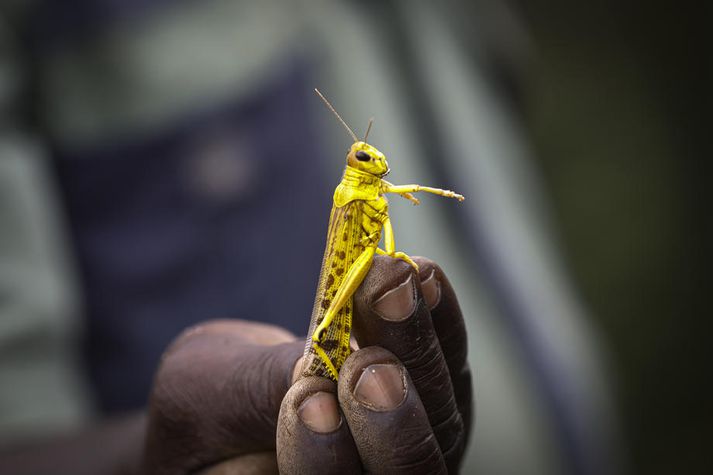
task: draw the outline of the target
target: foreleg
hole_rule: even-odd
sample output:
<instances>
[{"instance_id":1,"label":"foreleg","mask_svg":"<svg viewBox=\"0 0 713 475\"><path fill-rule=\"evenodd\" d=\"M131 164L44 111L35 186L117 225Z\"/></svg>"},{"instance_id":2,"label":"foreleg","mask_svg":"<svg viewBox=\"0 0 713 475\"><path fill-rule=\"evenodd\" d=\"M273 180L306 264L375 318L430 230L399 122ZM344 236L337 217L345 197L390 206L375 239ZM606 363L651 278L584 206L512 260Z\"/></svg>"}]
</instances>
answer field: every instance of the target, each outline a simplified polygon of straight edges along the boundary
<instances>
[{"instance_id":1,"label":"foreleg","mask_svg":"<svg viewBox=\"0 0 713 475\"><path fill-rule=\"evenodd\" d=\"M461 202L465 198L461 195L449 190L445 190L437 188L423 186L416 184L411 184L409 185L387 185L384 192L391 193L397 193L402 195L406 193L419 192L426 192L450 198L454 198Z\"/></svg>"},{"instance_id":2,"label":"foreleg","mask_svg":"<svg viewBox=\"0 0 713 475\"><path fill-rule=\"evenodd\" d=\"M400 196L410 201L415 205L419 205L420 204L420 200L410 193L408 192L402 192L404 193L399 193ZM382 180L382 191L387 193L389 188L394 186L393 184L383 179Z\"/></svg>"}]
</instances>

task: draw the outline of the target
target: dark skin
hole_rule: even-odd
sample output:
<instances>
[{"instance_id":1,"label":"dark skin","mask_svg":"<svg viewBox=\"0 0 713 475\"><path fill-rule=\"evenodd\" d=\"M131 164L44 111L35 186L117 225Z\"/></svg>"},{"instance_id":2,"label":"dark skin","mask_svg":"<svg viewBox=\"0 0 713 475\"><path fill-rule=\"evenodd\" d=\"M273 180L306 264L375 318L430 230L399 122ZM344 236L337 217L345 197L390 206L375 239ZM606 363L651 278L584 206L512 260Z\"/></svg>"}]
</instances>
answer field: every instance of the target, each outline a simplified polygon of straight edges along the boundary
<instances>
[{"instance_id":1,"label":"dark skin","mask_svg":"<svg viewBox=\"0 0 713 475\"><path fill-rule=\"evenodd\" d=\"M92 457L109 452L110 438L120 441L122 469L113 471L96 462L91 473L201 474L210 475L241 473L285 473L457 473L471 427L471 376L466 360L466 338L464 322L453 290L440 268L430 260L418 257L419 273L400 260L377 256L369 273L355 295L354 335L361 349L353 353L342 367L338 384L324 378L305 378L295 381L304 347L304 341L277 327L244 321L213 321L187 330L166 351L156 377L150 400L147 419L136 417L108 434L101 444L94 435L55 453L76 452L74 462L91 463ZM40 469L34 472L0 457L0 469L17 469L6 473L43 473ZM97 452L88 456L79 451L95 445ZM52 473L63 473L55 462ZM143 444L126 442L145 440Z\"/></svg>"}]
</instances>

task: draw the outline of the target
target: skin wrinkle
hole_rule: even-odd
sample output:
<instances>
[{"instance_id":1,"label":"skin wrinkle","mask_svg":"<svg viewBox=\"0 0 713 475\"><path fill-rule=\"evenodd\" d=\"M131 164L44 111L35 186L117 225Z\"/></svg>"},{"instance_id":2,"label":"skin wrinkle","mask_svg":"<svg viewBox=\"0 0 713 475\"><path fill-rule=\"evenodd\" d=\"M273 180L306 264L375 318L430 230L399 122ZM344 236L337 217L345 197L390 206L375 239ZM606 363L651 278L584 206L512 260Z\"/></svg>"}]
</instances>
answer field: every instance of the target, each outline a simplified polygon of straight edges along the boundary
<instances>
[{"instance_id":1,"label":"skin wrinkle","mask_svg":"<svg viewBox=\"0 0 713 475\"><path fill-rule=\"evenodd\" d=\"M470 369L467 362L467 353L468 349L466 331L464 321L460 316L460 311L455 293L447 277L439 266L431 260L417 256L413 258L418 264L423 275L433 272L440 284L440 302L431 310L433 326L439 340L449 371L457 400L459 411L462 415L465 428L465 438L469 438L473 415L471 377Z\"/></svg>"},{"instance_id":2,"label":"skin wrinkle","mask_svg":"<svg viewBox=\"0 0 713 475\"><path fill-rule=\"evenodd\" d=\"M437 408L429 411L428 416L441 448L444 452L451 448L462 434L462 423L451 386L450 379L443 378L442 369L438 366L439 353L435 352L434 356L421 368L431 367L426 371L416 373L420 376L413 376L414 372L410 372L417 387L420 382L425 386L430 387L429 396L423 396L431 400L430 407ZM444 379L444 383L438 384L438 379Z\"/></svg>"},{"instance_id":3,"label":"skin wrinkle","mask_svg":"<svg viewBox=\"0 0 713 475\"><path fill-rule=\"evenodd\" d=\"M246 365L245 362L241 362L243 367L239 369L242 374L236 374L237 378L248 377L247 384L235 385L243 390L241 397L247 399L252 410L245 411L244 407L240 408L241 413L255 414L258 418L254 421L245 421L239 429L247 429L248 433L243 435L249 439L255 439L257 444L267 448L274 448L274 436L276 429L276 422L282 394L287 391L289 386L279 387L270 381L286 381L282 376L287 368L281 368L277 363L285 347L271 351L262 347L262 358L257 358L257 364ZM240 406L240 400L236 400L235 408ZM255 427L263 429L256 432ZM256 392L256 386L262 389Z\"/></svg>"},{"instance_id":4,"label":"skin wrinkle","mask_svg":"<svg viewBox=\"0 0 713 475\"><path fill-rule=\"evenodd\" d=\"M153 407L163 408L160 412L164 417L158 431L162 437L169 439L173 443L168 446L172 446L178 450L187 450L192 449L187 453L202 453L199 451L192 451L195 447L195 442L194 437L185 432L184 428L192 423L192 410L181 411L179 410L173 411L170 409L184 407L180 404L175 404L178 399L187 399L184 397L169 397L170 392L165 390L160 390L154 393L158 406ZM200 464L200 459L188 457L182 465L182 468L187 470ZM181 391L173 393L177 396L186 395ZM162 389L172 386L167 384L162 387ZM170 458L171 453L163 455ZM186 407L193 408L190 404ZM169 400L171 404L167 404Z\"/></svg>"},{"instance_id":5,"label":"skin wrinkle","mask_svg":"<svg viewBox=\"0 0 713 475\"><path fill-rule=\"evenodd\" d=\"M459 437L453 445L448 449L444 451L442 450L443 455L444 459L448 460L450 458L454 457L456 458L460 456L467 445L467 439L464 437Z\"/></svg>"},{"instance_id":6,"label":"skin wrinkle","mask_svg":"<svg viewBox=\"0 0 713 475\"><path fill-rule=\"evenodd\" d=\"M431 310L433 325L441 344L445 358L449 365L449 369L456 370L466 364L467 356L467 340L464 321L460 318L452 318L453 315L460 315L460 310L457 304L457 299L450 283L440 267L431 261L422 257L417 256L412 259L419 265L421 273L433 272L440 284L440 299L437 305Z\"/></svg>"},{"instance_id":7,"label":"skin wrinkle","mask_svg":"<svg viewBox=\"0 0 713 475\"><path fill-rule=\"evenodd\" d=\"M273 435L273 442L276 429L276 422L282 397L290 386L278 387L274 384L265 387L265 393L271 402L270 406L273 412L264 411L262 414L265 420L265 424L270 427ZM267 352L267 357L265 361L266 371L262 374L267 374L269 381L285 381L284 375L285 371L285 367L280 367L276 362L277 359L274 353Z\"/></svg>"},{"instance_id":8,"label":"skin wrinkle","mask_svg":"<svg viewBox=\"0 0 713 475\"><path fill-rule=\"evenodd\" d=\"M446 383L447 378L442 374L439 366L442 356L441 348L432 331L424 331L423 327L420 323L422 320L423 315L418 315L423 311L422 300L419 304L410 324L416 327L415 333L420 336L415 340L419 343L406 348L408 350L401 353L401 360L409 369L409 373L416 384L429 381L436 381L442 378ZM425 346L421 341L426 340ZM425 332L426 336L420 338Z\"/></svg>"},{"instance_id":9,"label":"skin wrinkle","mask_svg":"<svg viewBox=\"0 0 713 475\"><path fill-rule=\"evenodd\" d=\"M449 466L456 469L462 452L465 428L455 396L455 389L451 380L451 367L446 360L441 348L442 344L427 306L422 296L419 277L417 288L417 306L412 315L401 322L388 322L370 313L370 305L364 306L363 295L380 295L397 284L404 281L406 275L411 272L410 267L393 264L390 269L380 271L379 278L371 282L368 277L363 288L355 298L355 305L359 319L359 329L355 329L357 340L366 345L379 344L394 352L407 368L411 377L421 396L436 438L442 450L449 455ZM434 274L441 284L441 300L434 308L434 313L443 314L444 303L449 297L453 297L452 290L438 268L421 257L419 264L422 273L426 275ZM454 317L440 319L442 325L454 319L460 320L460 312L456 305ZM375 260L374 265L377 270L382 263ZM458 360L451 354L452 359Z\"/></svg>"},{"instance_id":10,"label":"skin wrinkle","mask_svg":"<svg viewBox=\"0 0 713 475\"><path fill-rule=\"evenodd\" d=\"M451 353L449 358L444 355L450 373L452 378L455 379L460 373L466 365L466 360L467 354L464 352L460 353ZM449 343L446 341L441 345Z\"/></svg>"},{"instance_id":11,"label":"skin wrinkle","mask_svg":"<svg viewBox=\"0 0 713 475\"><path fill-rule=\"evenodd\" d=\"M237 420L230 417L217 417L217 418L201 420L199 423L207 428L201 434L201 438L207 438L208 434L212 435L209 443L215 452L220 454L221 458L225 458L238 455L245 452L244 447L238 447L228 442L237 434L244 436L244 432L237 432L235 423L229 422ZM230 391L221 391L214 394L230 394ZM234 384L225 384L225 387L234 387ZM211 460L206 460L207 464ZM252 446L257 446L257 443Z\"/></svg>"},{"instance_id":12,"label":"skin wrinkle","mask_svg":"<svg viewBox=\"0 0 713 475\"><path fill-rule=\"evenodd\" d=\"M434 335L430 334L425 337L418 338L416 341L421 344L416 344L409 348L401 354L401 361L408 366L412 375L416 380L421 378L420 374L439 369L438 366L441 360L442 354L440 347ZM421 326L417 323L419 319L415 319L414 325L419 327L418 331L418 335L422 335ZM419 375L414 377L414 373ZM423 340L426 340L424 345Z\"/></svg>"},{"instance_id":13,"label":"skin wrinkle","mask_svg":"<svg viewBox=\"0 0 713 475\"><path fill-rule=\"evenodd\" d=\"M433 339L424 352L422 364L413 367L410 371L415 384L430 388L427 394L423 395L424 403L435 410L431 409L427 415L442 449L445 452L456 444L462 432L462 424L454 396L450 379L442 366L442 358L440 347ZM449 425L449 415L451 420Z\"/></svg>"},{"instance_id":14,"label":"skin wrinkle","mask_svg":"<svg viewBox=\"0 0 713 475\"><path fill-rule=\"evenodd\" d=\"M438 456L437 448L434 442L435 437L432 433L419 439L415 437L410 438L410 444L408 447L395 445L395 454L407 454L411 451L419 452L423 451L427 453L430 449L432 453L423 458L427 459ZM398 455L395 460L394 468L407 472L411 472L415 471L416 473L424 461L416 460L411 460L409 464L407 457L403 457L403 462L400 461Z\"/></svg>"},{"instance_id":15,"label":"skin wrinkle","mask_svg":"<svg viewBox=\"0 0 713 475\"><path fill-rule=\"evenodd\" d=\"M164 384L160 385L155 392L156 406L160 408L161 414L165 423L180 426L190 423L196 419L196 407L200 407L200 402L196 402L194 397L186 390L185 386L181 383L185 378L194 376L189 372L180 371L186 367L182 361L176 361L173 359L169 361L174 365L165 369L171 376L163 379Z\"/></svg>"},{"instance_id":16,"label":"skin wrinkle","mask_svg":"<svg viewBox=\"0 0 713 475\"><path fill-rule=\"evenodd\" d=\"M256 368L245 368L244 361L235 361L239 365L236 369L234 375L235 387L239 389L234 394L232 407L234 407L232 420L243 422L238 424L233 424L242 438L252 441L254 445L257 445L266 421L270 427L270 422L263 419L263 413L261 405L263 402L264 393L261 387L262 383L260 376L261 371L255 371ZM244 414L252 415L258 419L254 421L241 421L245 417ZM252 422L254 422L259 430L251 430L253 425ZM247 377L246 384L236 384L241 381ZM254 390L259 387L261 390ZM260 362L261 366L265 362Z\"/></svg>"},{"instance_id":17,"label":"skin wrinkle","mask_svg":"<svg viewBox=\"0 0 713 475\"><path fill-rule=\"evenodd\" d=\"M434 433L440 435L439 445L444 455L448 453L462 442L464 428L462 420L459 413L449 409L450 413L444 415L443 419L440 422L434 423L434 418L429 418L433 429ZM455 402L453 399L453 403L455 406Z\"/></svg>"},{"instance_id":18,"label":"skin wrinkle","mask_svg":"<svg viewBox=\"0 0 713 475\"><path fill-rule=\"evenodd\" d=\"M459 351L457 352L449 352L449 355L444 354L444 357L450 369L455 372L461 369L466 364L467 360L467 351ZM452 342L456 343L459 339L454 335L452 336L446 336L441 342L441 346L447 345Z\"/></svg>"}]
</instances>

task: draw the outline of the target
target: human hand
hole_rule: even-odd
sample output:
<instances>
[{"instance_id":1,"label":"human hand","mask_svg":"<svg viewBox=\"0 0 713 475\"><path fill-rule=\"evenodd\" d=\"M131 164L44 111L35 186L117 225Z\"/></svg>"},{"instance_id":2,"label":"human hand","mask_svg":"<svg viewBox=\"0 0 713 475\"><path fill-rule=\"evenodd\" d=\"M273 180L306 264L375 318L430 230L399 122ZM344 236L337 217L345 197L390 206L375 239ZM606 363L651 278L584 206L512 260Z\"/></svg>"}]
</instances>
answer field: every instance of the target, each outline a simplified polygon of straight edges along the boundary
<instances>
[{"instance_id":1,"label":"human hand","mask_svg":"<svg viewBox=\"0 0 713 475\"><path fill-rule=\"evenodd\" d=\"M457 473L471 426L471 376L466 360L467 348L464 322L452 287L439 267L430 260L415 257L420 273L400 260L377 256L368 275L354 297L353 333L362 349L352 354L341 369L338 385L328 379L314 377L301 379L291 387L282 403L277 434L277 456L281 473L423 473Z\"/></svg>"},{"instance_id":2,"label":"human hand","mask_svg":"<svg viewBox=\"0 0 713 475\"><path fill-rule=\"evenodd\" d=\"M143 459L143 473L152 475L200 473L275 473L277 469L275 454L275 434L280 404L292 381L293 366L303 353L304 342L285 330L271 325L237 320L217 320L198 325L183 332L165 352L155 379L149 402L145 449Z\"/></svg>"},{"instance_id":3,"label":"human hand","mask_svg":"<svg viewBox=\"0 0 713 475\"><path fill-rule=\"evenodd\" d=\"M226 321L207 323L183 333L165 354L155 382L151 398L144 468L148 474L189 473L206 468L205 474L276 472L278 462L285 473L340 472L373 472L396 473L399 469L419 473L457 471L470 427L471 392L463 322L453 290L444 275L430 260L417 259L421 271L417 277L406 263L388 258L376 258L369 274L355 296L354 333L361 346L380 345L359 350L348 359L341 371L338 394L336 384L324 378L301 379L288 392L296 361L302 354L305 344L279 328L250 322ZM275 456L276 430L278 449L277 462ZM385 391L378 391L380 380Z\"/></svg>"}]
</instances>

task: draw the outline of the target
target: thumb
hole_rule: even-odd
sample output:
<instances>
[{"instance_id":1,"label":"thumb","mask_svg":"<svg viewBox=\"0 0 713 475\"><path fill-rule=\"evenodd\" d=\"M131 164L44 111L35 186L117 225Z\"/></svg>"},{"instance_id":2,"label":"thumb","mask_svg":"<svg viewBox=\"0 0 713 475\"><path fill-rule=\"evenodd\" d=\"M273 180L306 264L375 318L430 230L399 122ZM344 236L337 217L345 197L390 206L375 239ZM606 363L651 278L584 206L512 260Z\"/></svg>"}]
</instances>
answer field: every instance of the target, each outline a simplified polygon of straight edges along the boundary
<instances>
[{"instance_id":1,"label":"thumb","mask_svg":"<svg viewBox=\"0 0 713 475\"><path fill-rule=\"evenodd\" d=\"M188 473L230 458L249 453L275 449L276 426L281 402L290 385L293 366L303 352L303 342L294 341L271 346L256 344L254 339L246 339L244 324L235 328L198 328L184 334L165 354L156 376L149 404L149 418L144 466L147 474Z\"/></svg>"}]
</instances>

